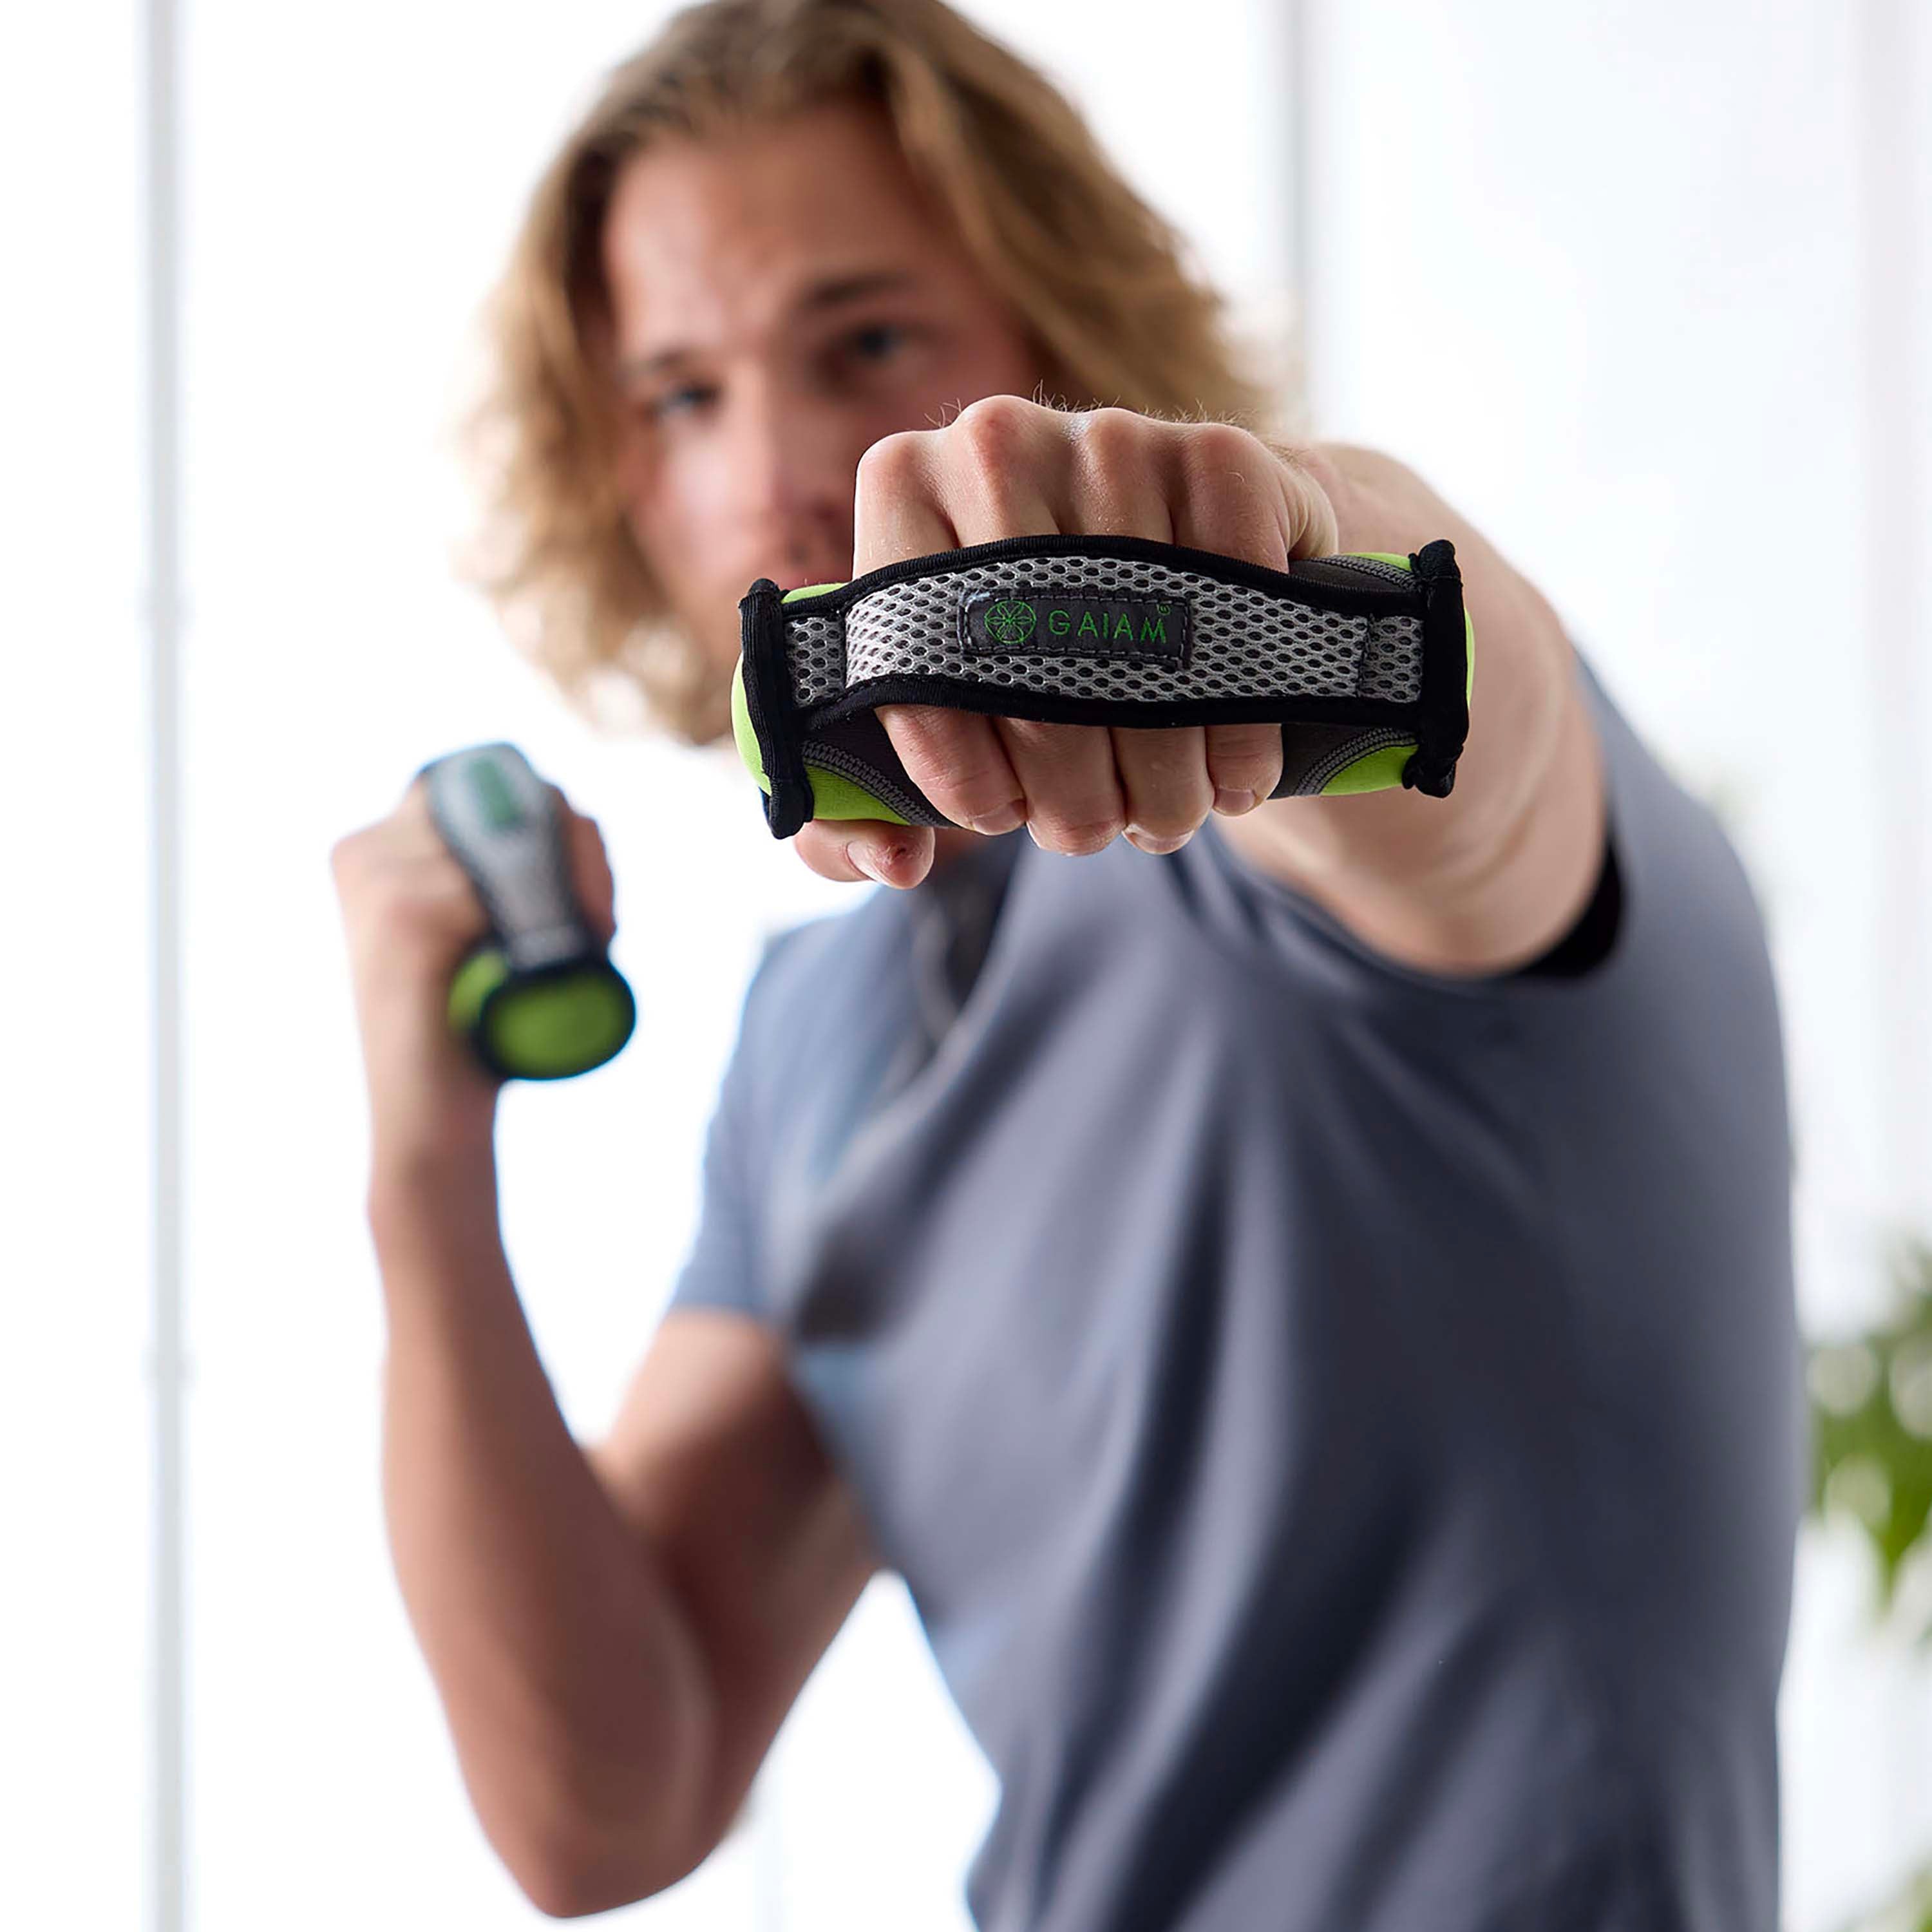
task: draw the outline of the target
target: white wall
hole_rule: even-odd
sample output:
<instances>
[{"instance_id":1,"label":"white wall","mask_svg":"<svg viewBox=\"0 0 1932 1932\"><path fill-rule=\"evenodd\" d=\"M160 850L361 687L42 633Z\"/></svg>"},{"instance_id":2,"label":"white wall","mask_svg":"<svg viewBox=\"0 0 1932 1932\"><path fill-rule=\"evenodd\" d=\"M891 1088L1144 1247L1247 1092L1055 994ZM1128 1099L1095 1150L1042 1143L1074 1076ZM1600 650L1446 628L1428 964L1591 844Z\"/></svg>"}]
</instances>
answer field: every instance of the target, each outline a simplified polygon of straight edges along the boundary
<instances>
[{"instance_id":1,"label":"white wall","mask_svg":"<svg viewBox=\"0 0 1932 1932\"><path fill-rule=\"evenodd\" d=\"M1923 831L1932 814L1922 748L1932 735L1932 606L1917 589L1932 533L1925 463L1931 445L1932 46L1922 6L1804 0L1579 8L1484 0L1445 9L1415 0L1324 0L1310 10L1310 357L1316 416L1329 433L1388 447L1421 469L1546 591L1640 730L1693 788L1724 806L1766 905L1784 998L1797 1117L1802 1302L1814 1328L1850 1325L1880 1304L1876 1239L1902 1216L1932 1231L1932 1059L1923 1018L1932 988ZM1924 1670L1866 1629L1868 1572L1854 1542L1807 1535L1784 1707L1788 1924L1798 1930L1835 1924L1932 1839L1932 1736Z\"/></svg>"},{"instance_id":2,"label":"white wall","mask_svg":"<svg viewBox=\"0 0 1932 1932\"><path fill-rule=\"evenodd\" d=\"M620 880L617 960L638 988L639 1035L609 1068L555 1089L513 1089L501 1136L508 1246L567 1414L589 1432L610 1412L691 1230L698 1150L759 937L805 912L849 902L776 844L730 763L654 744L600 739L514 659L448 561L467 504L446 430L460 393L476 300L497 266L522 195L596 75L665 9L577 0L538 14L504 3L321 11L204 0L187 11L183 76L188 1922L196 1930L530 1924L470 1814L387 1568L376 1478L380 1320L361 1214L365 1144L350 1006L326 852L436 750L507 735L602 820ZM1735 814L1768 904L1785 990L1804 1171L1800 1192L1807 1313L1833 1322L1871 1306L1873 1234L1932 1164L1906 1158L1932 1086L1913 1001L1924 983L1922 777L1899 754L1926 741L1927 606L1889 587L1924 550L1926 142L1889 152L1870 130L1932 95L1925 34L1907 2L1606 10L1421 0L1205 0L1172 9L986 0L968 10L1048 67L1259 326L1287 308L1305 261L1316 424L1416 463L1543 584L1635 721ZM139 40L133 10L98 5L0 14L0 230L14 238L0 319L0 537L10 622L0 698L11 944L0 949L0 995L18 1026L1 1112L0 1417L9 1584L0 1595L0 1913L11 1923L120 1927L142 1922L153 1810L146 1730L152 1480L143 1353L149 1343L149 933ZM686 1885L626 1922L784 1929L964 1925L957 1881L993 1796L943 1697L902 1590L870 1592L782 1735L745 1831ZM1808 1544L1785 1708L1792 1932L1828 1925L1931 1829L1932 1739L1920 1679L1864 1632L1857 1552ZM1287 112L1298 43L1313 110L1298 130ZM1827 776L1801 755L1820 742L1842 755Z\"/></svg>"},{"instance_id":3,"label":"white wall","mask_svg":"<svg viewBox=\"0 0 1932 1932\"><path fill-rule=\"evenodd\" d=\"M131 18L25 20L0 13L0 1010L11 1016L0 1096L0 1916L26 1924L73 1922L76 1893L101 1925L140 1923L148 1750L142 1726L148 1510L145 1347L148 1162L142 662L138 66ZM76 155L76 110L92 103L92 127Z\"/></svg>"}]
</instances>

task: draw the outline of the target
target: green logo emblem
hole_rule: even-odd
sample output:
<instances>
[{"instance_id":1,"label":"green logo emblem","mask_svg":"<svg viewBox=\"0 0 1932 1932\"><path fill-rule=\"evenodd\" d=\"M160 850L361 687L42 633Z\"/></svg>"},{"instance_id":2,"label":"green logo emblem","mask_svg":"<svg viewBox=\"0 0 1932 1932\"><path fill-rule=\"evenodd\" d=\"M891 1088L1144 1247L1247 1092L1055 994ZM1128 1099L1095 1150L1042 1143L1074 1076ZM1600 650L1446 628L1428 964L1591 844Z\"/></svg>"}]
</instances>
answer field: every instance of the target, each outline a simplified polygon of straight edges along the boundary
<instances>
[{"instance_id":1,"label":"green logo emblem","mask_svg":"<svg viewBox=\"0 0 1932 1932\"><path fill-rule=\"evenodd\" d=\"M1038 657L1165 661L1185 666L1190 656L1191 610L1186 596L1162 601L1045 585L1024 584L1006 589L967 591L958 605L958 635L960 650L968 656L1012 652Z\"/></svg>"},{"instance_id":2,"label":"green logo emblem","mask_svg":"<svg viewBox=\"0 0 1932 1932\"><path fill-rule=\"evenodd\" d=\"M984 611L983 622L987 636L1001 644L1015 647L1023 644L1034 631L1037 616L1032 604L1010 598L994 604Z\"/></svg>"}]
</instances>

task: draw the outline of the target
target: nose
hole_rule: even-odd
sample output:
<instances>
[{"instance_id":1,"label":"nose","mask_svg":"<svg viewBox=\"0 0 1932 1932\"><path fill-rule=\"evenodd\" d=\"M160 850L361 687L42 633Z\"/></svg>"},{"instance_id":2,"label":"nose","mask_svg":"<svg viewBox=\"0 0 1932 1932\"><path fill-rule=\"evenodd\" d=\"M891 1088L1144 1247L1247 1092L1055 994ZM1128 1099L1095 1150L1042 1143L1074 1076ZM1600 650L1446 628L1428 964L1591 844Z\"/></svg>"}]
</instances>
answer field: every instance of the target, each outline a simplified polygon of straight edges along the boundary
<instances>
[{"instance_id":1,"label":"nose","mask_svg":"<svg viewBox=\"0 0 1932 1932\"><path fill-rule=\"evenodd\" d=\"M865 446L863 427L836 401L766 380L742 390L729 454L734 488L754 546L793 578L806 572L838 578L849 574L852 550L854 496L858 459Z\"/></svg>"}]
</instances>

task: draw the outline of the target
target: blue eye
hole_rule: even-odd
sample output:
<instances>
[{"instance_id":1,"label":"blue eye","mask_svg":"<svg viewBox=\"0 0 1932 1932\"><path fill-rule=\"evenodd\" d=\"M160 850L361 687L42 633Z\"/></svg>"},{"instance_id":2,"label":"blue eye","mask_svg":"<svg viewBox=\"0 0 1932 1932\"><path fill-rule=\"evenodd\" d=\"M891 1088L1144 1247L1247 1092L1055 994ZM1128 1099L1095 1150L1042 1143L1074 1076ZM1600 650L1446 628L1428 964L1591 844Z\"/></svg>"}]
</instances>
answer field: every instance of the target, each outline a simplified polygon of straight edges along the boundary
<instances>
[{"instance_id":1,"label":"blue eye","mask_svg":"<svg viewBox=\"0 0 1932 1932\"><path fill-rule=\"evenodd\" d=\"M655 421L680 412L681 407L695 406L698 404L710 399L716 392L707 386L693 384L670 390L646 403L646 413Z\"/></svg>"}]
</instances>

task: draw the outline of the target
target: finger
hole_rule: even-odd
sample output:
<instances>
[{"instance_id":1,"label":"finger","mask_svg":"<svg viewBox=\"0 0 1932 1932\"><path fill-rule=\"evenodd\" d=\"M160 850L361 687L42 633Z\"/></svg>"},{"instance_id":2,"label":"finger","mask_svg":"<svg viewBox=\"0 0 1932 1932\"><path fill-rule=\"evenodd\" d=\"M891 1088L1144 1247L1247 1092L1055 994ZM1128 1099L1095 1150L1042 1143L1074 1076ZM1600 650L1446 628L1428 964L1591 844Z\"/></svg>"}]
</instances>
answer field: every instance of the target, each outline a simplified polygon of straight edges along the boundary
<instances>
[{"instance_id":1,"label":"finger","mask_svg":"<svg viewBox=\"0 0 1932 1932\"><path fill-rule=\"evenodd\" d=\"M1183 426L1174 518L1177 543L1280 570L1287 568L1296 531L1285 466L1257 438L1230 424L1198 424Z\"/></svg>"},{"instance_id":2,"label":"finger","mask_svg":"<svg viewBox=\"0 0 1932 1932\"><path fill-rule=\"evenodd\" d=\"M1065 418L1017 397L997 395L981 399L964 411L948 428L937 478L942 505L963 546L1015 536L1052 535L1081 526L1068 519L1070 474Z\"/></svg>"},{"instance_id":3,"label":"finger","mask_svg":"<svg viewBox=\"0 0 1932 1932\"><path fill-rule=\"evenodd\" d=\"M1083 533L1128 536L1160 542L1177 542L1168 498L1176 479L1171 476L1172 439L1162 434L1168 427L1124 409L1102 407L1076 417L1072 514L1065 526Z\"/></svg>"},{"instance_id":4,"label":"finger","mask_svg":"<svg viewBox=\"0 0 1932 1932\"><path fill-rule=\"evenodd\" d=\"M1071 854L1088 854L1102 850L1124 826L1126 815L1110 732L1106 728L1000 718L994 722L1010 761L1024 792L1029 833L1042 849Z\"/></svg>"},{"instance_id":5,"label":"finger","mask_svg":"<svg viewBox=\"0 0 1932 1932\"><path fill-rule=\"evenodd\" d=\"M1225 815L1239 816L1271 796L1281 777L1283 761L1281 728L1276 723L1219 723L1206 726L1205 763L1214 796L1214 810Z\"/></svg>"},{"instance_id":6,"label":"finger","mask_svg":"<svg viewBox=\"0 0 1932 1932\"><path fill-rule=\"evenodd\" d=\"M1284 571L1293 557L1334 548L1334 515L1325 494L1312 478L1300 478L1286 456L1234 425L1191 425L1186 436L1176 519L1177 542ZM1269 796L1280 779L1282 754L1280 726L1268 723L1226 723L1205 726L1205 766L1215 812L1239 816Z\"/></svg>"},{"instance_id":7,"label":"finger","mask_svg":"<svg viewBox=\"0 0 1932 1932\"><path fill-rule=\"evenodd\" d=\"M1077 438L1076 512L1082 532L1130 536L1162 543L1178 541L1172 506L1185 482L1174 465L1182 440L1133 412L1103 407L1081 417ZM1202 728L1154 728L1121 727L1108 734L1126 838L1143 850L1166 853L1185 843L1212 804Z\"/></svg>"},{"instance_id":8,"label":"finger","mask_svg":"<svg viewBox=\"0 0 1932 1932\"><path fill-rule=\"evenodd\" d=\"M932 828L876 820L807 821L793 842L808 867L823 878L840 883L872 880L903 890L920 884L931 866L935 847Z\"/></svg>"},{"instance_id":9,"label":"finger","mask_svg":"<svg viewBox=\"0 0 1932 1932\"><path fill-rule=\"evenodd\" d=\"M878 714L908 776L937 809L956 823L989 836L1013 830L1028 813L1027 790L990 716L933 706L892 705L879 706Z\"/></svg>"},{"instance_id":10,"label":"finger","mask_svg":"<svg viewBox=\"0 0 1932 1932\"><path fill-rule=\"evenodd\" d=\"M1040 508L1054 520L1025 533L1067 530L1086 536L1143 538L1157 544L1174 541L1161 430L1132 410L1101 407L1061 418L1052 445L1061 461L1039 467L1054 495ZM1118 749L1121 735L1099 724L1042 724L1020 718L1000 718L999 735L1026 794L1026 812L1034 843L1052 852L1100 852L1124 828L1133 811ZM1175 808L1160 754L1130 755L1127 763L1144 782L1136 800L1163 826L1174 820ZM1133 738L1160 738L1164 732L1127 732ZM1200 765L1200 746L1196 745L1193 763Z\"/></svg>"},{"instance_id":11,"label":"finger","mask_svg":"<svg viewBox=\"0 0 1932 1932\"><path fill-rule=\"evenodd\" d=\"M1295 559L1333 555L1340 549L1339 520L1334 503L1344 482L1333 463L1318 449L1284 444L1267 446L1282 467L1289 513L1290 556Z\"/></svg>"},{"instance_id":12,"label":"finger","mask_svg":"<svg viewBox=\"0 0 1932 1932\"><path fill-rule=\"evenodd\" d=\"M859 510L877 526L869 563L970 545L1007 536L1054 534L1061 526L1048 494L1056 470L1042 411L1018 398L994 395L970 404L943 432L904 442L892 438L868 451ZM1025 792L989 716L949 707L897 704L880 706L877 714L909 777L946 818L989 835L1012 830L1026 814Z\"/></svg>"},{"instance_id":13,"label":"finger","mask_svg":"<svg viewBox=\"0 0 1932 1932\"><path fill-rule=\"evenodd\" d=\"M854 574L860 575L891 563L958 548L959 541L940 498L935 439L945 432L913 430L895 433L871 445L859 458L854 485Z\"/></svg>"},{"instance_id":14,"label":"finger","mask_svg":"<svg viewBox=\"0 0 1932 1932\"><path fill-rule=\"evenodd\" d=\"M1204 727L1114 728L1111 733L1113 754L1125 800L1126 837L1143 850L1169 853L1186 842L1214 806L1214 791L1207 768Z\"/></svg>"},{"instance_id":15,"label":"finger","mask_svg":"<svg viewBox=\"0 0 1932 1932\"><path fill-rule=\"evenodd\" d=\"M1041 516L1044 507L1015 486L1002 501L992 488L975 495L950 471L940 474L941 432L902 432L872 445L860 460L855 496L855 574L910 557L950 550L981 539L988 518L1002 514ZM987 830L1010 830L1024 810L1024 791L988 718L942 706L892 704L879 706L877 715L908 776L939 811L956 823ZM806 861L830 878L864 877L846 854L847 842L813 839ZM900 884L905 859L886 869L889 883ZM968 417L985 414L977 404L951 427L956 434ZM962 534L957 518L964 515L968 534ZM956 511L955 496L968 506Z\"/></svg>"},{"instance_id":16,"label":"finger","mask_svg":"<svg viewBox=\"0 0 1932 1932\"><path fill-rule=\"evenodd\" d=\"M578 902L596 934L607 945L614 934L614 882L599 829L594 820L577 810L556 783L542 782L550 802L554 820L563 846L568 878Z\"/></svg>"},{"instance_id":17,"label":"finger","mask_svg":"<svg viewBox=\"0 0 1932 1932\"><path fill-rule=\"evenodd\" d=\"M616 930L614 878L599 828L594 820L572 812L566 822L572 880L578 901L596 936L608 948Z\"/></svg>"}]
</instances>

